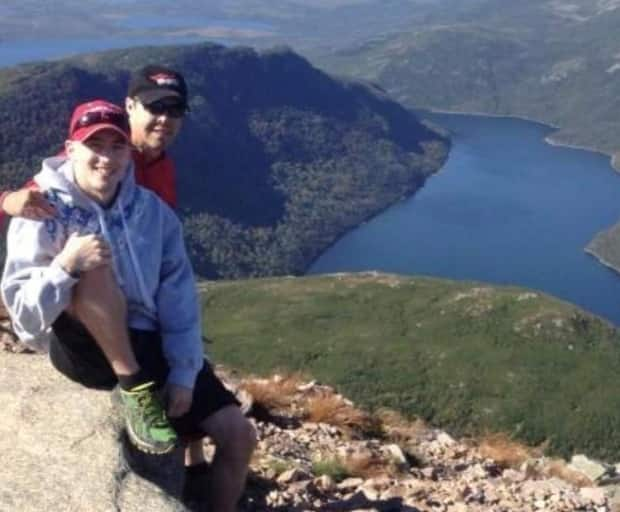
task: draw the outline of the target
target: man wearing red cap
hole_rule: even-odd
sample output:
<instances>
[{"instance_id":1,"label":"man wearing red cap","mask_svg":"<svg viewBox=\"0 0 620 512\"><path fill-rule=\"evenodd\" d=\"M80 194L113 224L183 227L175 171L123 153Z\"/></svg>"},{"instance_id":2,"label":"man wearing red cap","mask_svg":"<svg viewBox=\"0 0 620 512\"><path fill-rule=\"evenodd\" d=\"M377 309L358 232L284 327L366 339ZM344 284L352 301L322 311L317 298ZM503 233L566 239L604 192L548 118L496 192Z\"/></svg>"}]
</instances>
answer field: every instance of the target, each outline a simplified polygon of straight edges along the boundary
<instances>
[{"instance_id":1,"label":"man wearing red cap","mask_svg":"<svg viewBox=\"0 0 620 512\"><path fill-rule=\"evenodd\" d=\"M166 453L175 447L177 434L170 424L156 392L163 380L173 389L179 386L193 389L203 368L199 312L191 267L184 248L180 224L174 213L149 192L136 186L131 168L128 119L123 109L104 101L99 100L79 105L72 115L64 155L45 159L34 181L57 212L42 223L20 218L12 219L7 237L7 258L1 284L2 295L18 335L25 342L36 339L51 327L55 334L50 346L50 357L55 367L71 379L91 388L112 388L118 381L129 436L137 447L152 453ZM104 311L84 299L83 294L89 295L92 275L105 275L108 281L119 285L101 291L108 303ZM148 237L144 237L144 218L149 218L152 228ZM154 363L158 349L162 355L161 368ZM195 423L192 431L200 430Z\"/></svg>"},{"instance_id":2,"label":"man wearing red cap","mask_svg":"<svg viewBox=\"0 0 620 512\"><path fill-rule=\"evenodd\" d=\"M131 128L132 155L135 165L135 177L137 183L151 190L172 207L176 207L175 168L165 151L173 141L181 128L183 117L188 109L186 84L181 74L173 70L159 66L146 66L132 75L125 104ZM237 405L226 400L218 402L219 387L216 387L216 402L220 403L205 422L205 433L212 438L216 446L216 454L210 469L206 464L201 440L189 442L186 452L186 464L190 478L202 486L209 470L208 478L210 499L213 510L233 510L242 491L251 454L255 444L255 434L251 425L241 413ZM96 329L98 325L105 325L109 316L117 315L118 311L109 308L110 300L118 292L106 272L95 268L81 279L79 301L88 307L82 309L83 323ZM54 214L54 205L49 204L37 189L32 187L0 196L0 206L11 215L43 220ZM169 417L179 417L186 413L192 405L191 394L181 387L168 397L167 412Z\"/></svg>"}]
</instances>

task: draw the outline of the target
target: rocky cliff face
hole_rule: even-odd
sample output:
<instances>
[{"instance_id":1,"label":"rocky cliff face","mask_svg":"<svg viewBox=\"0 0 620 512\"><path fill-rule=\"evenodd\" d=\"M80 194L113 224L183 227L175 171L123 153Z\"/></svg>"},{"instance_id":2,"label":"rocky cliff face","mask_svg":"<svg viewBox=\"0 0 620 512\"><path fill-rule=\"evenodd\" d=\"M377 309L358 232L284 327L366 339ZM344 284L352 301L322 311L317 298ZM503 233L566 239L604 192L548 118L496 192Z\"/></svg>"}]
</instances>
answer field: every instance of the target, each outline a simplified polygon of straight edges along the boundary
<instances>
[{"instance_id":1,"label":"rocky cliff face","mask_svg":"<svg viewBox=\"0 0 620 512\"><path fill-rule=\"evenodd\" d=\"M324 385L276 376L271 379L241 379L235 385L248 413L254 417L260 439L242 505L242 511L434 511L453 512L476 511L579 511L604 512L613 510L612 488L595 487L594 479L601 479L602 472L586 475L562 464L532 457L524 448L521 452L508 445L457 440L441 431L406 421L387 411L373 417L355 408L353 404ZM187 511L177 499L181 485L182 463L179 452L155 462L142 459L124 444L119 421L107 393L84 390L53 371L45 355L29 355L0 351L0 398L5 408L0 425L0 448L3 463L0 467L0 509L10 511Z\"/></svg>"}]
</instances>

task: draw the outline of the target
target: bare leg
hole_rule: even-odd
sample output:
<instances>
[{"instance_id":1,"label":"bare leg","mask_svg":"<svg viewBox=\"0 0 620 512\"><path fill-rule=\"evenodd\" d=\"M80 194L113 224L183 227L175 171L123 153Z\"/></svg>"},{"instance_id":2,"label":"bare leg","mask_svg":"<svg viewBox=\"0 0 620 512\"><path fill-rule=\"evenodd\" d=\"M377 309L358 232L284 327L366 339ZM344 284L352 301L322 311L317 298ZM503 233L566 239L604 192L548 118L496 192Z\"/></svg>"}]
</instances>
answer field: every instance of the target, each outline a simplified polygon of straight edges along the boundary
<instances>
[{"instance_id":1,"label":"bare leg","mask_svg":"<svg viewBox=\"0 0 620 512\"><path fill-rule=\"evenodd\" d=\"M202 425L208 435L213 439L216 449L212 465L209 486L210 510L221 512L234 512L238 501L243 491L247 474L250 458L256 445L256 433L254 427L243 415L237 406L227 406L215 413L204 421Z\"/></svg>"},{"instance_id":2,"label":"bare leg","mask_svg":"<svg viewBox=\"0 0 620 512\"><path fill-rule=\"evenodd\" d=\"M127 431L130 439L137 448L143 451L156 454L168 453L173 449L177 441L177 435L167 420L164 407L154 392L155 382L146 381L136 360L130 340L127 324L127 308L124 296L117 284L111 268L106 265L85 273L75 287L71 306L67 311L82 322L103 352L119 381L121 398Z\"/></svg>"},{"instance_id":3,"label":"bare leg","mask_svg":"<svg viewBox=\"0 0 620 512\"><path fill-rule=\"evenodd\" d=\"M206 463L202 440L188 442L185 451L185 478L182 498L185 503L192 510L196 508L195 505L199 505L201 511L207 503L209 497L208 494L210 487L210 471L211 467Z\"/></svg>"},{"instance_id":4,"label":"bare leg","mask_svg":"<svg viewBox=\"0 0 620 512\"><path fill-rule=\"evenodd\" d=\"M116 375L131 375L138 372L140 368L135 358L130 342L127 327L127 314L125 297L118 286L112 269L108 266L103 266L83 274L74 289L73 300L69 312L84 324L104 353Z\"/></svg>"}]
</instances>

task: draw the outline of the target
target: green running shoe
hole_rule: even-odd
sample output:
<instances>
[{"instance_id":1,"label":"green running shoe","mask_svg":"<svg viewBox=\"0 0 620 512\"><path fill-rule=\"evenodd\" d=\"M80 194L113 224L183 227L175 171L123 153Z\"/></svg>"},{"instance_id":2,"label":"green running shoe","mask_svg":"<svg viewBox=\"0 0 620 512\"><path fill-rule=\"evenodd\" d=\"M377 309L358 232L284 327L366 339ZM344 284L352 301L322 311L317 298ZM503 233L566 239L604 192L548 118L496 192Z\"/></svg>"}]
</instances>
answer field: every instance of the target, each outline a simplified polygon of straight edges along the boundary
<instances>
[{"instance_id":1,"label":"green running shoe","mask_svg":"<svg viewBox=\"0 0 620 512\"><path fill-rule=\"evenodd\" d=\"M177 441L177 435L168 420L163 406L157 394L154 382L149 382L128 390L120 389L120 396L122 401L127 431L130 439L135 446L142 451L153 454L167 454L175 448Z\"/></svg>"}]
</instances>

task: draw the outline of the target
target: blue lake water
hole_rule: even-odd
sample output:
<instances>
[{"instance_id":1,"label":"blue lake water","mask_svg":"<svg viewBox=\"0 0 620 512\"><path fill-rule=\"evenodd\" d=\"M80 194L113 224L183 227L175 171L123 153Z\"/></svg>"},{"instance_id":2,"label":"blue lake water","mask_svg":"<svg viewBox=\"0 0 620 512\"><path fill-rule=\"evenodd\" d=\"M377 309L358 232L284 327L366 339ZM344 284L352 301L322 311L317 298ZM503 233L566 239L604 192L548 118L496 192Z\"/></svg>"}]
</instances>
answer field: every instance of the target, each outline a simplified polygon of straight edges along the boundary
<instances>
[{"instance_id":1,"label":"blue lake water","mask_svg":"<svg viewBox=\"0 0 620 512\"><path fill-rule=\"evenodd\" d=\"M26 62L57 59L79 54L136 46L153 45L159 46L163 45L186 44L203 41L205 38L195 37L166 37L143 36L139 37L117 37L70 39L61 39L14 41L0 41L0 67L8 67Z\"/></svg>"},{"instance_id":2,"label":"blue lake water","mask_svg":"<svg viewBox=\"0 0 620 512\"><path fill-rule=\"evenodd\" d=\"M194 43L205 41L205 37L195 36L169 36L163 35L156 29L194 29L204 27L220 27L230 29L267 31L276 29L271 25L253 20L222 20L205 17L176 16L164 17L166 16L148 15L150 16L131 17L119 19L117 23L119 27L130 29L140 29L153 32L144 35L99 37L95 38L55 39L44 39L9 41L0 40L0 67L7 67L26 62L55 59L85 53L147 45L153 45L157 46ZM207 40L227 44L231 42L225 38L211 38Z\"/></svg>"},{"instance_id":3,"label":"blue lake water","mask_svg":"<svg viewBox=\"0 0 620 512\"><path fill-rule=\"evenodd\" d=\"M524 286L541 290L581 306L620 325L620 275L598 263L584 248L597 232L614 224L620 219L620 175L611 168L608 157L596 153L546 144L543 139L551 130L544 125L515 119L443 114L423 114L428 118L448 129L453 139L453 146L446 165L414 197L399 203L346 235L320 257L309 270L310 274L346 271L378 270L395 273L428 275Z\"/></svg>"},{"instance_id":4,"label":"blue lake water","mask_svg":"<svg viewBox=\"0 0 620 512\"><path fill-rule=\"evenodd\" d=\"M117 24L122 27L134 29L184 28L191 28L213 26L234 29L257 30L263 30L268 31L274 28L271 24L252 20L234 19L217 19L204 16L172 16L174 17L155 15L142 15L124 18L119 20Z\"/></svg>"}]
</instances>

